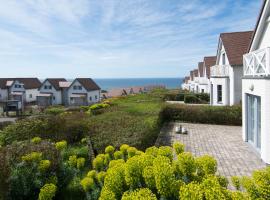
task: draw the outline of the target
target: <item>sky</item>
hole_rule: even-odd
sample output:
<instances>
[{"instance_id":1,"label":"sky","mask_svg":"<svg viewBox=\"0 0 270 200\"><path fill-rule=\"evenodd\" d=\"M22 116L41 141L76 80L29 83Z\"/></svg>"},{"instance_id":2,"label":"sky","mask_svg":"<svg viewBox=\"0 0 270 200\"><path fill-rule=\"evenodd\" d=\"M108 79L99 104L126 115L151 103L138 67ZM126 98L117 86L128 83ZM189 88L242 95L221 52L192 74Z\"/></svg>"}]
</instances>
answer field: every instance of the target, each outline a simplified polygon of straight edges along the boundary
<instances>
[{"instance_id":1,"label":"sky","mask_svg":"<svg viewBox=\"0 0 270 200\"><path fill-rule=\"evenodd\" d=\"M259 12L263 0L122 0L0 0L0 77L37 77L41 78L52 77L58 77L73 78L77 77L108 78L182 77L188 74L189 70L197 67L197 63L202 60L204 56L216 55L218 37L221 32L245 31L254 29Z\"/></svg>"}]
</instances>

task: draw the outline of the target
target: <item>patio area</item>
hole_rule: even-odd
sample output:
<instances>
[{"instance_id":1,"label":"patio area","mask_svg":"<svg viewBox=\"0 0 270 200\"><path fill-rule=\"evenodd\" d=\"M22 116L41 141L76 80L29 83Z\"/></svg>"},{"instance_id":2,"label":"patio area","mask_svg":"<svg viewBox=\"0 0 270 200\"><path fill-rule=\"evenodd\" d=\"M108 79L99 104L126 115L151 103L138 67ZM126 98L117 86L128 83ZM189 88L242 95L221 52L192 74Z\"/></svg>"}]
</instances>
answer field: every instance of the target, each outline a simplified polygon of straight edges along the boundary
<instances>
[{"instance_id":1,"label":"patio area","mask_svg":"<svg viewBox=\"0 0 270 200\"><path fill-rule=\"evenodd\" d=\"M217 125L199 124L181 123L175 122L165 125L162 129L160 135L156 143L157 146L164 145L170 145L176 141L178 141L186 145L186 151L191 152L196 156L199 156L207 154L215 157L218 163L218 172L222 175L227 177L236 176L250 176L254 170L266 167L266 165L261 160L258 154L249 144L242 141L242 127L236 126L225 126ZM188 135L178 134L175 133L175 127L181 125L188 130Z\"/></svg>"}]
</instances>

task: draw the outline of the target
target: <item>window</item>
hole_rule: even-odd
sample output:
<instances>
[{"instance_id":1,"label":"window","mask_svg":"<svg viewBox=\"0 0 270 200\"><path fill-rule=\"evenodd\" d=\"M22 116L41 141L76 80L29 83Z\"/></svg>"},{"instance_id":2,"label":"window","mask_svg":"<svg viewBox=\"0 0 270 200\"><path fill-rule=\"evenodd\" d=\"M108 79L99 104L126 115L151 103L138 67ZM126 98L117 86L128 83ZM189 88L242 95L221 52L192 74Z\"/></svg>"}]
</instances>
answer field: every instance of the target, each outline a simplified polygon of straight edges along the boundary
<instances>
[{"instance_id":1,"label":"window","mask_svg":"<svg viewBox=\"0 0 270 200\"><path fill-rule=\"evenodd\" d=\"M29 94L29 98L32 98L32 94Z\"/></svg>"},{"instance_id":2,"label":"window","mask_svg":"<svg viewBox=\"0 0 270 200\"><path fill-rule=\"evenodd\" d=\"M96 94L95 97L96 101L98 98Z\"/></svg>"},{"instance_id":3,"label":"window","mask_svg":"<svg viewBox=\"0 0 270 200\"><path fill-rule=\"evenodd\" d=\"M74 90L77 90L77 86L75 84L73 87Z\"/></svg>"},{"instance_id":4,"label":"window","mask_svg":"<svg viewBox=\"0 0 270 200\"><path fill-rule=\"evenodd\" d=\"M48 89L46 84L44 87L44 89Z\"/></svg>"},{"instance_id":5,"label":"window","mask_svg":"<svg viewBox=\"0 0 270 200\"><path fill-rule=\"evenodd\" d=\"M50 88L48 89L52 89L52 86L51 85L47 86Z\"/></svg>"},{"instance_id":6,"label":"window","mask_svg":"<svg viewBox=\"0 0 270 200\"><path fill-rule=\"evenodd\" d=\"M78 89L81 90L82 90L82 86L78 86Z\"/></svg>"},{"instance_id":7,"label":"window","mask_svg":"<svg viewBox=\"0 0 270 200\"><path fill-rule=\"evenodd\" d=\"M46 85L45 84L44 89L52 89L52 86L50 85Z\"/></svg>"},{"instance_id":8,"label":"window","mask_svg":"<svg viewBox=\"0 0 270 200\"><path fill-rule=\"evenodd\" d=\"M225 65L226 60L225 59L225 53L223 53L222 56L222 65Z\"/></svg>"},{"instance_id":9,"label":"window","mask_svg":"<svg viewBox=\"0 0 270 200\"><path fill-rule=\"evenodd\" d=\"M53 96L53 100L55 100L55 96Z\"/></svg>"},{"instance_id":10,"label":"window","mask_svg":"<svg viewBox=\"0 0 270 200\"><path fill-rule=\"evenodd\" d=\"M204 93L204 89L203 90L202 88L201 93Z\"/></svg>"},{"instance_id":11,"label":"window","mask_svg":"<svg viewBox=\"0 0 270 200\"><path fill-rule=\"evenodd\" d=\"M92 97L90 95L89 100L92 101Z\"/></svg>"},{"instance_id":12,"label":"window","mask_svg":"<svg viewBox=\"0 0 270 200\"><path fill-rule=\"evenodd\" d=\"M217 100L218 102L222 102L222 85L217 85Z\"/></svg>"}]
</instances>

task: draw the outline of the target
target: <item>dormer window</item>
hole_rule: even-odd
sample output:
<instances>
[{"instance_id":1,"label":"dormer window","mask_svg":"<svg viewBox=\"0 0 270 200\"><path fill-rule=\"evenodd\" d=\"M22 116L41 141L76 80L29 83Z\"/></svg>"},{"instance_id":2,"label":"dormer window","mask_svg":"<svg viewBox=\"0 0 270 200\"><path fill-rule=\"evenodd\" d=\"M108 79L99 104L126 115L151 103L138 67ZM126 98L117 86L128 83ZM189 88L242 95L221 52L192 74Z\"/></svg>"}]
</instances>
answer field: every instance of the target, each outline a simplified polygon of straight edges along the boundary
<instances>
[{"instance_id":1,"label":"dormer window","mask_svg":"<svg viewBox=\"0 0 270 200\"><path fill-rule=\"evenodd\" d=\"M78 89L81 90L82 90L82 86L78 86Z\"/></svg>"},{"instance_id":2,"label":"dormer window","mask_svg":"<svg viewBox=\"0 0 270 200\"><path fill-rule=\"evenodd\" d=\"M75 84L73 87L74 90L77 90L77 86Z\"/></svg>"},{"instance_id":3,"label":"dormer window","mask_svg":"<svg viewBox=\"0 0 270 200\"><path fill-rule=\"evenodd\" d=\"M21 88L21 85L17 84L16 83L14 87L17 88Z\"/></svg>"},{"instance_id":4,"label":"dormer window","mask_svg":"<svg viewBox=\"0 0 270 200\"><path fill-rule=\"evenodd\" d=\"M52 86L50 85L46 85L45 84L44 89L52 89Z\"/></svg>"}]
</instances>

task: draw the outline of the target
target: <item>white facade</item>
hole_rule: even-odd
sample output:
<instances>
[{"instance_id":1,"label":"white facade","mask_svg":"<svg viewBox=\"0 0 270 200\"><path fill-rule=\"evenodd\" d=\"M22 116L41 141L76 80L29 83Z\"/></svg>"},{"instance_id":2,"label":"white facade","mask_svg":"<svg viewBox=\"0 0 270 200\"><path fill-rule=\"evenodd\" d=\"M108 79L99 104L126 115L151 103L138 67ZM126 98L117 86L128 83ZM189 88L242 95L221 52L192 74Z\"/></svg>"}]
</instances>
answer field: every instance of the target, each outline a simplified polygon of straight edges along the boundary
<instances>
[{"instance_id":1,"label":"white facade","mask_svg":"<svg viewBox=\"0 0 270 200\"><path fill-rule=\"evenodd\" d=\"M51 95L51 99L52 97L51 101L52 105L61 105L62 103L62 91L60 90L56 90L52 84L47 80L44 80L46 81L42 83L42 85L39 90L40 93L50 93Z\"/></svg>"},{"instance_id":2,"label":"white facade","mask_svg":"<svg viewBox=\"0 0 270 200\"><path fill-rule=\"evenodd\" d=\"M243 67L241 66L231 66L228 59L224 46L220 40L218 54L217 58L216 65L211 67L210 88L210 97L211 105L221 105L225 106L229 105L233 105L241 103L242 84L241 79L243 72Z\"/></svg>"},{"instance_id":3,"label":"white facade","mask_svg":"<svg viewBox=\"0 0 270 200\"><path fill-rule=\"evenodd\" d=\"M270 11L270 1L268 0L264 2L262 11L256 29L248 54L244 55L244 76L242 81L243 89L242 87L243 111L243 140L250 143L260 154L263 161L270 164L270 101L270 31L270 17L269 19Z\"/></svg>"},{"instance_id":4,"label":"white facade","mask_svg":"<svg viewBox=\"0 0 270 200\"><path fill-rule=\"evenodd\" d=\"M26 91L25 89L26 102L30 102L28 103L32 102L35 102L37 99L38 93L39 95L39 90L37 89L27 89Z\"/></svg>"},{"instance_id":5,"label":"white facade","mask_svg":"<svg viewBox=\"0 0 270 200\"><path fill-rule=\"evenodd\" d=\"M84 86L77 80L75 80L70 86L68 89L67 93L68 99L68 104L71 105L75 105L76 103L75 104L76 99L74 98L83 98L82 102L86 104L84 105L88 105L96 103L100 101L100 90L94 90L90 91L86 90ZM79 96L80 95L82 96Z\"/></svg>"}]
</instances>

